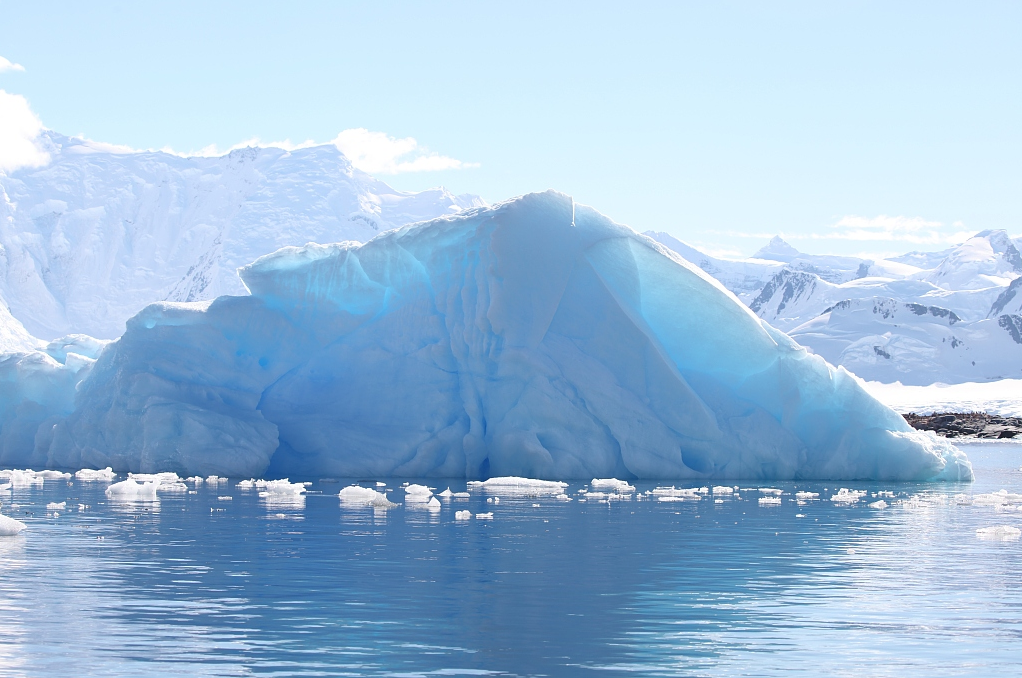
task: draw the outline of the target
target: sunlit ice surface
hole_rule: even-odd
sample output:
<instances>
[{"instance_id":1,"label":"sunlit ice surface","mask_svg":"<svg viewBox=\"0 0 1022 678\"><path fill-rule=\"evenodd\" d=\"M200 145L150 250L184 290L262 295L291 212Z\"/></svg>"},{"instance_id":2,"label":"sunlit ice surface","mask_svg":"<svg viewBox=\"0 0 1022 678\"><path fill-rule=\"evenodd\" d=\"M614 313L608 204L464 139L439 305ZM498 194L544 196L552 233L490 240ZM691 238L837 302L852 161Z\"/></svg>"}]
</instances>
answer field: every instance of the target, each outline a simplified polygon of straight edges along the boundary
<instances>
[{"instance_id":1,"label":"sunlit ice surface","mask_svg":"<svg viewBox=\"0 0 1022 678\"><path fill-rule=\"evenodd\" d=\"M237 479L186 479L148 500L106 494L111 481L59 477L15 484L0 493L0 513L25 524L25 530L0 539L0 676L257 675L658 675L994 675L1018 669L1022 626L1022 541L1022 445L991 442L964 446L976 469L976 482L961 484L842 482L744 484L569 482L566 487L509 482L469 486L464 481L352 479L296 479L274 492ZM356 482L368 491L339 492Z\"/></svg>"}]
</instances>

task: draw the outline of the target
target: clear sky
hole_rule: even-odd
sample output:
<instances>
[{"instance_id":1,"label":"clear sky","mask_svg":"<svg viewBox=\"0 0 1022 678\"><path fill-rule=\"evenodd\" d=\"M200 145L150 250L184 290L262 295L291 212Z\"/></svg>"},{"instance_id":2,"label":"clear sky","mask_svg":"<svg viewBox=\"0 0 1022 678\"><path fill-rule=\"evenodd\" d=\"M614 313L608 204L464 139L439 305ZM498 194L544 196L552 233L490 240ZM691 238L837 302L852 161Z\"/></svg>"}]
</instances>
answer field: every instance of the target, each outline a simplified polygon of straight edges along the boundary
<instances>
[{"instance_id":1,"label":"clear sky","mask_svg":"<svg viewBox=\"0 0 1022 678\"><path fill-rule=\"evenodd\" d=\"M749 254L778 232L801 250L816 253L876 253L942 249L962 234L995 227L1022 234L1022 2L578 2L162 2L0 2L0 90L23 96L43 125L56 131L139 148L226 149L244 140L332 141L343 130L362 128L419 144L399 161L371 157L375 136L345 137L370 144L364 161L394 187L412 190L440 184L494 201L537 189L556 188L639 230L664 230L710 251Z\"/></svg>"}]
</instances>

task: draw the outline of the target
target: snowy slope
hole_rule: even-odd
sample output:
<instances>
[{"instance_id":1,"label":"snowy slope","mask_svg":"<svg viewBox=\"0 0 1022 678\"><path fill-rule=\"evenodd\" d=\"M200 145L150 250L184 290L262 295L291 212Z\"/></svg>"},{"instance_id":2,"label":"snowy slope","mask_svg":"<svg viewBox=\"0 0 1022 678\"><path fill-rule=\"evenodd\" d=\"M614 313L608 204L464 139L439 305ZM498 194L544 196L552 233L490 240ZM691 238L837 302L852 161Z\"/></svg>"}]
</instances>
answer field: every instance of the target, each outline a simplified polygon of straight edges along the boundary
<instances>
[{"instance_id":1,"label":"snowy slope","mask_svg":"<svg viewBox=\"0 0 1022 678\"><path fill-rule=\"evenodd\" d=\"M74 412L43 420L26 461L64 467L112 465L116 470L172 470L188 474L478 477L512 475L541 478L972 479L968 461L948 442L912 430L900 416L868 395L848 372L835 370L756 317L713 279L662 246L557 193L546 192L383 234L369 242L283 248L241 270L252 296L220 298L208 304L153 304L129 321L125 336L105 350L79 387Z\"/></svg>"},{"instance_id":2,"label":"snowy slope","mask_svg":"<svg viewBox=\"0 0 1022 678\"><path fill-rule=\"evenodd\" d=\"M758 316L791 335L809 349L865 378L881 381L923 384L942 382L978 381L1020 376L1022 368L1022 256L1005 231L984 231L958 246L937 254L913 253L890 260L873 261L851 258L804 255L777 237L750 259L736 262L711 259L690 248L686 255L739 296ZM920 309L938 309L957 318L953 329L945 316L914 312ZM674 250L676 241L665 234L655 234L658 240ZM759 264L772 257L781 266L770 271ZM740 280L732 273L738 269L753 272Z\"/></svg>"},{"instance_id":3,"label":"snowy slope","mask_svg":"<svg viewBox=\"0 0 1022 678\"><path fill-rule=\"evenodd\" d=\"M33 335L46 338L77 332L105 338L118 337L127 319L150 302L205 300L221 295L246 293L235 269L283 246L349 240L365 241L384 230L482 204L477 197L452 195L442 189L403 194L353 168L333 144L287 151L277 148L246 148L215 158L178 156L161 152L127 152L46 131L42 139L53 160L45 167L17 171L0 179L0 290L15 315Z\"/></svg>"},{"instance_id":4,"label":"snowy slope","mask_svg":"<svg viewBox=\"0 0 1022 678\"><path fill-rule=\"evenodd\" d=\"M23 326L10 312L4 300L0 296L0 354L35 350L41 346L43 342L31 336Z\"/></svg>"}]
</instances>

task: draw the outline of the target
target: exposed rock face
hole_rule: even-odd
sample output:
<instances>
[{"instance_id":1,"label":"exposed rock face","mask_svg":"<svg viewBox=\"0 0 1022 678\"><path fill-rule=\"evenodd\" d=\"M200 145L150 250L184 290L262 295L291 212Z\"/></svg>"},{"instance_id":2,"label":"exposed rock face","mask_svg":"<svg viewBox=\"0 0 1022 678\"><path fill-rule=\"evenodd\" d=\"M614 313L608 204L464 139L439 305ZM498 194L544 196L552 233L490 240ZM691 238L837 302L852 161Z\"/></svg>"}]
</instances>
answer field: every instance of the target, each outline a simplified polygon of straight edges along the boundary
<instances>
[{"instance_id":1,"label":"exposed rock face","mask_svg":"<svg viewBox=\"0 0 1022 678\"><path fill-rule=\"evenodd\" d=\"M972 413L935 413L931 415L919 415L912 413L903 415L908 423L916 429L933 431L939 435L950 438L963 437L993 439L1010 439L1022 433L1022 417L1003 417L974 412Z\"/></svg>"}]
</instances>

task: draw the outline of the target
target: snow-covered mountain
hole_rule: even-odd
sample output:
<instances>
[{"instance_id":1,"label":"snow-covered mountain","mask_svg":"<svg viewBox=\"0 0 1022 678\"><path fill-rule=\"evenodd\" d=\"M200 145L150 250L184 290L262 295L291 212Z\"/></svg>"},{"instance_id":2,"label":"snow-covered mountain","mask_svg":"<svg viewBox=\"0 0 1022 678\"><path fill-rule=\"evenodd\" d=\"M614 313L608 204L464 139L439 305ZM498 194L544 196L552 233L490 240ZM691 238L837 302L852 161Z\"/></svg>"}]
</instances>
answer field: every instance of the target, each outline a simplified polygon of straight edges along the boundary
<instances>
[{"instance_id":1,"label":"snow-covered mountain","mask_svg":"<svg viewBox=\"0 0 1022 678\"><path fill-rule=\"evenodd\" d=\"M750 259L737 261L714 259L664 233L646 233L713 275L760 316L834 364L839 364L867 379L911 384L948 383L1022 377L1022 256L1017 245L1004 230L983 231L957 247L938 253L913 253L881 261L802 254L777 236Z\"/></svg>"},{"instance_id":2,"label":"snow-covered mountain","mask_svg":"<svg viewBox=\"0 0 1022 678\"><path fill-rule=\"evenodd\" d=\"M133 152L45 131L39 142L52 157L47 166L0 175L0 292L13 314L31 334L46 339L75 332L111 339L123 333L125 321L150 302L161 300L180 301L209 300L219 295L247 293L235 269L281 247L311 242L365 241L384 230L484 204L475 196L454 196L442 188L415 193L400 192L358 170L331 144L293 150L255 147L236 150L221 157L183 157L163 152Z\"/></svg>"}]
</instances>

